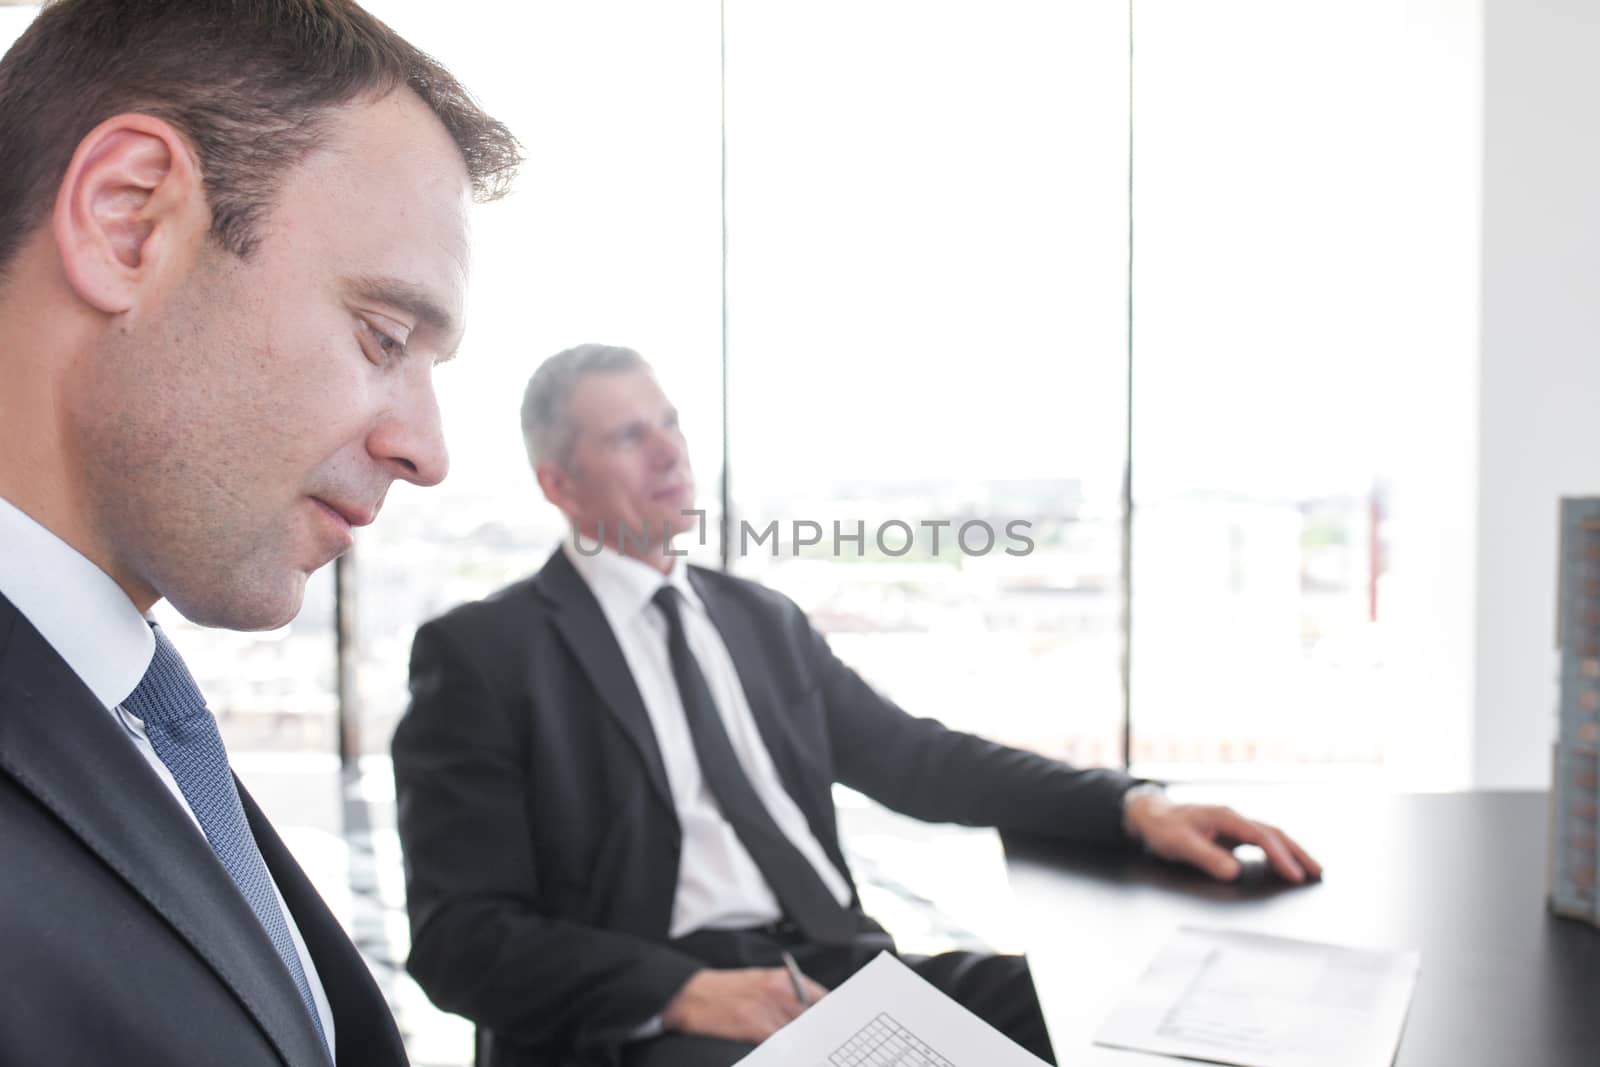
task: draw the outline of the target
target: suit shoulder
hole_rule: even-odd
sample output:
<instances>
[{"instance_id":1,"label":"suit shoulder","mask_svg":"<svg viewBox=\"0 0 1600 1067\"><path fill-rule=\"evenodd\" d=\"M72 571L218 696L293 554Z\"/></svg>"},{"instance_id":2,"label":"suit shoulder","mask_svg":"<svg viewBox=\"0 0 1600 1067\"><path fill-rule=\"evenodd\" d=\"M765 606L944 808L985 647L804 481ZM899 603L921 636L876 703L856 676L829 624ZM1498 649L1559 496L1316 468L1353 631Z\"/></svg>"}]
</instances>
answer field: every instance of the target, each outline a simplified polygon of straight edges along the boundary
<instances>
[{"instance_id":1,"label":"suit shoulder","mask_svg":"<svg viewBox=\"0 0 1600 1067\"><path fill-rule=\"evenodd\" d=\"M540 610L540 602L535 590L535 577L527 577L482 598L458 604L423 624L424 628L436 629L455 635L479 636L486 632L502 632L507 624L516 619L526 620L529 614Z\"/></svg>"},{"instance_id":2,"label":"suit shoulder","mask_svg":"<svg viewBox=\"0 0 1600 1067\"><path fill-rule=\"evenodd\" d=\"M753 580L692 564L690 569L700 587L726 599L743 604L757 611L775 615L787 622L805 622L804 613L794 601L784 594Z\"/></svg>"}]
</instances>

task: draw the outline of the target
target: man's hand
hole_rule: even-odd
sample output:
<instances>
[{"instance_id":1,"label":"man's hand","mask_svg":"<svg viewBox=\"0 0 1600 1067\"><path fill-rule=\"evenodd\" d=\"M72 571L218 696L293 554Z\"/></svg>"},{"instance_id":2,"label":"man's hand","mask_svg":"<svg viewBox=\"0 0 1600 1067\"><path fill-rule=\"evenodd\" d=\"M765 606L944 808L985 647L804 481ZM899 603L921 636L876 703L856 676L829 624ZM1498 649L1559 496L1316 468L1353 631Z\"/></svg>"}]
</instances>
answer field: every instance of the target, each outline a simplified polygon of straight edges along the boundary
<instances>
[{"instance_id":1,"label":"man's hand","mask_svg":"<svg viewBox=\"0 0 1600 1067\"><path fill-rule=\"evenodd\" d=\"M759 1044L807 1008L796 998L788 972L782 968L750 968L729 970L708 969L697 972L682 988L663 1013L662 1020L667 1030ZM827 989L807 978L803 978L808 1003L813 1003L827 993Z\"/></svg>"},{"instance_id":2,"label":"man's hand","mask_svg":"<svg viewBox=\"0 0 1600 1067\"><path fill-rule=\"evenodd\" d=\"M1221 881L1230 881L1238 877L1242 865L1232 854L1233 846L1250 843L1262 848L1273 871L1294 884L1321 877L1322 867L1288 835L1273 826L1247 819L1226 806L1177 804L1156 793L1132 798L1126 813L1126 828L1153 853L1166 859L1191 864Z\"/></svg>"}]
</instances>

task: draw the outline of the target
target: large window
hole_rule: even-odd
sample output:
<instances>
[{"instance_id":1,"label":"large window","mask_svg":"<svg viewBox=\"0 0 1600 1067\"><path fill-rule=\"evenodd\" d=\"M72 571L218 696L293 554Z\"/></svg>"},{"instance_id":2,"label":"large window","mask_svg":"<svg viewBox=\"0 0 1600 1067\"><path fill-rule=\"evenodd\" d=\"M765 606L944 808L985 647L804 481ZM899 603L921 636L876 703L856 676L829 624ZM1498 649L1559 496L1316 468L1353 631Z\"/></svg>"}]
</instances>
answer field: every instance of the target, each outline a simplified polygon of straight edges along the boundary
<instances>
[{"instance_id":1,"label":"large window","mask_svg":"<svg viewBox=\"0 0 1600 1067\"><path fill-rule=\"evenodd\" d=\"M727 56L728 355L731 476L739 533L731 546L734 569L784 590L806 608L841 656L913 713L1090 764L1120 762L1120 486L1124 453L1127 214L1127 17L1118 6L1014 0L985 4L898 2L728 5Z\"/></svg>"},{"instance_id":2,"label":"large window","mask_svg":"<svg viewBox=\"0 0 1600 1067\"><path fill-rule=\"evenodd\" d=\"M1451 393L1473 370L1465 364L1431 376L1425 238L1415 225L1429 199L1456 195L1460 176L1427 186L1429 142L1471 101L1440 101L1429 94L1434 33L1466 15L1442 5L1426 13L1379 0L1334 5L1254 0L1202 4L1154 0L1134 4L1134 487L1131 726L1134 763L1151 774L1240 775L1372 771L1390 758L1396 725L1425 712L1430 692L1399 684L1421 654L1421 630L1442 625L1450 591L1429 589L1425 556L1453 557L1461 542L1406 536L1429 525L1432 485L1459 477L1474 461L1462 454L1428 467L1416 460L1428 437L1431 396Z\"/></svg>"},{"instance_id":3,"label":"large window","mask_svg":"<svg viewBox=\"0 0 1600 1067\"><path fill-rule=\"evenodd\" d=\"M536 571L564 534L562 519L543 499L529 469L518 424L525 381L544 358L574 344L593 341L635 347L656 365L682 413L703 505L715 517L721 459L721 360L718 5L602 0L568 4L444 4L375 0L370 9L460 74L489 112L509 124L529 158L511 196L475 210L467 335L460 356L436 374L453 465L445 484L426 490L396 485L382 518L358 543L359 647L364 749L383 752L405 702L409 647L417 625L458 602L483 595ZM701 559L715 560L716 545L692 546Z\"/></svg>"},{"instance_id":4,"label":"large window","mask_svg":"<svg viewBox=\"0 0 1600 1067\"><path fill-rule=\"evenodd\" d=\"M1430 759L1456 696L1429 704L1429 684L1464 686L1433 636L1468 613L1469 552L1443 519L1475 469L1462 426L1420 431L1430 413L1469 411L1457 334L1475 313L1439 285L1438 249L1464 245L1435 199L1466 196L1471 98L1435 87L1467 62L1469 6L1259 0L1065 4L1049 0L821 0L809 4L371 0L374 12L445 62L521 137L530 159L511 197L476 210L468 334L459 360L437 372L453 471L440 489L397 488L351 562L363 748L381 752L404 705L408 646L421 620L536 571L564 532L527 470L516 416L525 379L546 355L585 340L631 345L655 362L684 415L710 536L691 553L782 589L806 608L840 654L911 711L1084 763L1119 763L1125 726L1139 770L1181 776L1361 771ZM293 625L262 636L199 631L163 611L237 749L331 751L336 733L334 582L318 574ZM1132 566L1124 573L1123 474L1133 469ZM20 32L35 8L0 6L0 42ZM732 541L717 538L727 476Z\"/></svg>"}]
</instances>

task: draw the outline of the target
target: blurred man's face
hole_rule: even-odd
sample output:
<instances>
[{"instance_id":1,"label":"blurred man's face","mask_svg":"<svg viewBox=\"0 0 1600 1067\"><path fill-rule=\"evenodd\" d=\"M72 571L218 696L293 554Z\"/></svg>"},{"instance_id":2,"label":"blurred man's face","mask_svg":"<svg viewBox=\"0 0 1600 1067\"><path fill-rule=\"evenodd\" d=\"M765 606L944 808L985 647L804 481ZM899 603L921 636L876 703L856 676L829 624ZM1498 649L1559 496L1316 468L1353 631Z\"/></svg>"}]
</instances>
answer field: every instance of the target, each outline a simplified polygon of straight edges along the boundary
<instances>
[{"instance_id":1,"label":"blurred man's face","mask_svg":"<svg viewBox=\"0 0 1600 1067\"><path fill-rule=\"evenodd\" d=\"M447 461L432 382L435 361L450 356L459 340L466 282L469 179L459 152L438 120L414 94L401 89L380 100L338 108L330 115L325 147L288 172L253 253L243 260L207 242L183 280L109 338L66 400L68 428L87 468L90 523L114 574L135 599L165 597L194 622L245 629L281 626L298 612L307 576L351 546L351 528L372 521L395 478L430 486L445 477Z\"/></svg>"},{"instance_id":2,"label":"blurred man's face","mask_svg":"<svg viewBox=\"0 0 1600 1067\"><path fill-rule=\"evenodd\" d=\"M698 519L687 512L694 507L694 481L677 411L647 368L626 371L589 373L580 378L569 396L568 415L576 431L566 477L566 499L557 501L579 532L591 538L600 537L625 551L630 547L626 540L618 546L618 535L636 541L646 536L653 547L664 541L663 531L679 534L696 526Z\"/></svg>"}]
</instances>

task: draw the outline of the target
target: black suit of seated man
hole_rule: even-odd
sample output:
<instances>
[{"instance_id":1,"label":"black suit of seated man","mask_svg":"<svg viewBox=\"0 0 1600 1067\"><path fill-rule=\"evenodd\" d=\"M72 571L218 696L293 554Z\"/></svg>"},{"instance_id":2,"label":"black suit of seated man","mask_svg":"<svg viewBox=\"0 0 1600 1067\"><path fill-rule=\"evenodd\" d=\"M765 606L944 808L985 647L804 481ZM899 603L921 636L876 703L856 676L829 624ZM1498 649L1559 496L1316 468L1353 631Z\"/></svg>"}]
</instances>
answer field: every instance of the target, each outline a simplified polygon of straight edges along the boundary
<instances>
[{"instance_id":1,"label":"black suit of seated man","mask_svg":"<svg viewBox=\"0 0 1600 1067\"><path fill-rule=\"evenodd\" d=\"M1221 808L1173 805L1154 792L1123 804L1135 780L1117 771L1075 768L915 718L880 696L836 656L792 601L751 581L684 564L667 546L693 522L692 478L675 411L637 352L589 344L552 356L529 381L522 428L543 493L569 517L574 534L534 576L422 626L412 647L412 702L394 737L393 751L413 942L408 968L436 1003L477 1023L480 1064L716 1067L733 1063L804 1009L783 966L787 952L805 973L807 1001L839 983L893 942L862 910L839 844L831 788L836 781L920 819L995 826L1112 845L1137 841L1231 877L1229 841L1257 840L1290 879L1317 869L1289 839ZM1031 979L1021 957L956 953L906 960L926 978L1043 1059L1054 1062Z\"/></svg>"}]
</instances>

